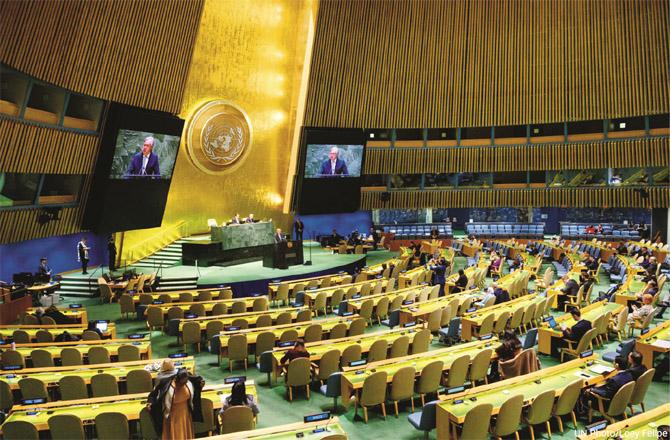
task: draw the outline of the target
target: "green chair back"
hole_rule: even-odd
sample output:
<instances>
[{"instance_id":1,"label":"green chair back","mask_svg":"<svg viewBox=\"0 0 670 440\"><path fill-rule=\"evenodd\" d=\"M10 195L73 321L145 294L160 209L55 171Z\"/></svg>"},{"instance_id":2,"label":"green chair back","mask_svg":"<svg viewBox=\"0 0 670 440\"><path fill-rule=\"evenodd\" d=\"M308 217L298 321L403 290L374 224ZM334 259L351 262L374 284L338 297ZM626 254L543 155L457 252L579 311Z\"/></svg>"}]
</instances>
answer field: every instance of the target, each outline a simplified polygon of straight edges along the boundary
<instances>
[{"instance_id":1,"label":"green chair back","mask_svg":"<svg viewBox=\"0 0 670 440\"><path fill-rule=\"evenodd\" d=\"M2 425L3 440L39 440L39 433L33 424L25 421L9 421Z\"/></svg>"},{"instance_id":2,"label":"green chair back","mask_svg":"<svg viewBox=\"0 0 670 440\"><path fill-rule=\"evenodd\" d=\"M338 339L346 337L348 328L346 324L344 323L339 323L337 324L331 328L329 335L329 339Z\"/></svg>"},{"instance_id":3,"label":"green chair back","mask_svg":"<svg viewBox=\"0 0 670 440\"><path fill-rule=\"evenodd\" d=\"M232 321L231 326L235 327L239 327L241 329L245 329L249 328L249 322L247 319L243 318L237 318Z\"/></svg>"},{"instance_id":4,"label":"green chair back","mask_svg":"<svg viewBox=\"0 0 670 440\"><path fill-rule=\"evenodd\" d=\"M308 358L296 358L289 363L287 372L286 383L289 386L303 386L308 385L311 381L311 376L310 371L311 365Z\"/></svg>"},{"instance_id":5,"label":"green chair back","mask_svg":"<svg viewBox=\"0 0 670 440\"><path fill-rule=\"evenodd\" d=\"M577 379L569 384L563 391L556 403L553 409L552 414L559 417L568 414L572 412L579 397L582 387L583 382L582 379Z\"/></svg>"},{"instance_id":6,"label":"green chair back","mask_svg":"<svg viewBox=\"0 0 670 440\"><path fill-rule=\"evenodd\" d=\"M223 322L218 320L213 320L215 321L211 321L207 322L206 327L206 338L208 341L210 340L216 335L220 333L224 330L224 324Z\"/></svg>"},{"instance_id":7,"label":"green chair back","mask_svg":"<svg viewBox=\"0 0 670 440\"><path fill-rule=\"evenodd\" d=\"M470 355L462 355L453 361L449 369L446 387L450 388L464 385L468 370L468 367L470 363Z\"/></svg>"},{"instance_id":8,"label":"green chair back","mask_svg":"<svg viewBox=\"0 0 670 440\"><path fill-rule=\"evenodd\" d=\"M435 392L439 389L442 375L443 366L444 364L442 360L435 360L424 366L421 372L417 386L417 393L424 394Z\"/></svg>"},{"instance_id":9,"label":"green chair back","mask_svg":"<svg viewBox=\"0 0 670 440\"><path fill-rule=\"evenodd\" d=\"M293 329L288 329L283 331L280 337L280 342L296 341L298 339L299 335L297 330Z\"/></svg>"},{"instance_id":10,"label":"green chair back","mask_svg":"<svg viewBox=\"0 0 670 440\"><path fill-rule=\"evenodd\" d=\"M266 327L270 327L274 324L273 323L271 315L262 315L257 318L256 322L256 326L257 328Z\"/></svg>"},{"instance_id":11,"label":"green chair back","mask_svg":"<svg viewBox=\"0 0 670 440\"><path fill-rule=\"evenodd\" d=\"M501 405L493 432L494 436L501 437L513 434L518 430L520 422L523 403L523 395L514 395L509 398Z\"/></svg>"},{"instance_id":12,"label":"green chair back","mask_svg":"<svg viewBox=\"0 0 670 440\"><path fill-rule=\"evenodd\" d=\"M141 438L144 440L158 440L159 437L155 429L151 415L148 409L145 406L140 412L140 424Z\"/></svg>"},{"instance_id":13,"label":"green chair back","mask_svg":"<svg viewBox=\"0 0 670 440\"><path fill-rule=\"evenodd\" d=\"M408 335L403 335L393 341L391 348L390 357L393 358L406 356L408 355L410 342Z\"/></svg>"},{"instance_id":14,"label":"green chair back","mask_svg":"<svg viewBox=\"0 0 670 440\"><path fill-rule=\"evenodd\" d=\"M371 406L383 403L386 399L387 375L385 371L378 371L368 376L365 380L362 389L360 401L361 405L366 406Z\"/></svg>"},{"instance_id":15,"label":"green chair back","mask_svg":"<svg viewBox=\"0 0 670 440\"><path fill-rule=\"evenodd\" d=\"M118 362L139 361L140 359L140 351L138 347L134 345L124 345L118 348Z\"/></svg>"},{"instance_id":16,"label":"green chair back","mask_svg":"<svg viewBox=\"0 0 670 440\"><path fill-rule=\"evenodd\" d=\"M638 405L642 404L647 391L651 383L656 370L653 368L646 370L635 382L635 386L632 394L630 400L629 405Z\"/></svg>"},{"instance_id":17,"label":"green chair back","mask_svg":"<svg viewBox=\"0 0 670 440\"><path fill-rule=\"evenodd\" d=\"M85 440L86 438L82 422L80 418L76 416L67 414L51 416L48 420L48 424L52 440Z\"/></svg>"},{"instance_id":18,"label":"green chair back","mask_svg":"<svg viewBox=\"0 0 670 440\"><path fill-rule=\"evenodd\" d=\"M168 308L167 315L167 320L169 321L177 319L183 319L184 317L184 311L182 308L175 306Z\"/></svg>"},{"instance_id":19,"label":"green chair back","mask_svg":"<svg viewBox=\"0 0 670 440\"><path fill-rule=\"evenodd\" d=\"M495 316L493 313L489 313L489 314L485 316L479 329L479 335L483 335L487 334L492 333L495 320Z\"/></svg>"},{"instance_id":20,"label":"green chair back","mask_svg":"<svg viewBox=\"0 0 670 440\"><path fill-rule=\"evenodd\" d=\"M232 314L238 314L245 313L247 308L246 303L246 302L242 300L243 301L236 301L232 304L231 311Z\"/></svg>"},{"instance_id":21,"label":"green chair back","mask_svg":"<svg viewBox=\"0 0 670 440\"><path fill-rule=\"evenodd\" d=\"M183 292L179 294L179 302L193 302L194 298L192 293L190 292Z\"/></svg>"},{"instance_id":22,"label":"green chair back","mask_svg":"<svg viewBox=\"0 0 670 440\"><path fill-rule=\"evenodd\" d=\"M493 349L486 349L479 352L472 360L472 361L469 373L469 379L472 383L474 387L476 381L484 380L487 375L488 370L491 362L491 358L493 353Z\"/></svg>"},{"instance_id":23,"label":"green chair back","mask_svg":"<svg viewBox=\"0 0 670 440\"><path fill-rule=\"evenodd\" d=\"M227 313L227 304L223 303L217 303L213 306L212 311L212 315L214 316L223 315Z\"/></svg>"},{"instance_id":24,"label":"green chair back","mask_svg":"<svg viewBox=\"0 0 670 440\"><path fill-rule=\"evenodd\" d=\"M85 330L82 335L82 340L101 340L100 336L97 332L89 330Z\"/></svg>"},{"instance_id":25,"label":"green chair back","mask_svg":"<svg viewBox=\"0 0 670 440\"><path fill-rule=\"evenodd\" d=\"M105 412L98 414L95 418L95 427L98 440L115 440L128 439L130 438L129 425L128 420L125 414L118 412Z\"/></svg>"},{"instance_id":26,"label":"green chair back","mask_svg":"<svg viewBox=\"0 0 670 440\"><path fill-rule=\"evenodd\" d=\"M54 336L51 332L44 330L38 330L36 334L36 339L38 343L46 343L53 342L54 340Z\"/></svg>"},{"instance_id":27,"label":"green chair back","mask_svg":"<svg viewBox=\"0 0 670 440\"><path fill-rule=\"evenodd\" d=\"M392 378L390 394L390 400L398 402L397 401L408 399L412 397L414 393L415 368L411 366L406 367L403 367L396 371Z\"/></svg>"},{"instance_id":28,"label":"green chair back","mask_svg":"<svg viewBox=\"0 0 670 440\"><path fill-rule=\"evenodd\" d=\"M233 406L226 409L221 416L221 434L228 434L237 432L246 431L254 429L254 418L252 410L248 407L244 406Z\"/></svg>"},{"instance_id":29,"label":"green chair back","mask_svg":"<svg viewBox=\"0 0 670 440\"><path fill-rule=\"evenodd\" d=\"M110 363L110 356L109 352L106 347L98 346L94 346L89 349L87 355L89 364L95 364Z\"/></svg>"},{"instance_id":30,"label":"green chair back","mask_svg":"<svg viewBox=\"0 0 670 440\"><path fill-rule=\"evenodd\" d=\"M22 399L29 399L44 398L48 401L50 400L47 392L46 385L42 380L36 378L29 377L19 380L19 386L21 393Z\"/></svg>"},{"instance_id":31,"label":"green chair back","mask_svg":"<svg viewBox=\"0 0 670 440\"><path fill-rule=\"evenodd\" d=\"M340 358L340 353L338 349L330 350L323 354L319 362L319 366L317 378L324 381L328 379L330 376L332 374L339 371Z\"/></svg>"},{"instance_id":32,"label":"green chair back","mask_svg":"<svg viewBox=\"0 0 670 440\"><path fill-rule=\"evenodd\" d=\"M277 317L276 321L276 325L281 325L290 324L292 321L292 317L290 312L281 312ZM311 316L311 312L310 310L310 314Z\"/></svg>"},{"instance_id":33,"label":"green chair back","mask_svg":"<svg viewBox=\"0 0 670 440\"><path fill-rule=\"evenodd\" d=\"M8 382L4 381L0 381L0 410L7 412L13 407L13 394L10 386Z\"/></svg>"},{"instance_id":34,"label":"green chair back","mask_svg":"<svg viewBox=\"0 0 670 440\"><path fill-rule=\"evenodd\" d=\"M256 338L255 350L255 354L257 358L265 351L270 351L274 348L276 340L276 335L271 331L265 331L258 334Z\"/></svg>"},{"instance_id":35,"label":"green chair back","mask_svg":"<svg viewBox=\"0 0 670 440\"><path fill-rule=\"evenodd\" d=\"M308 343L321 341L323 333L322 326L319 324L311 324L306 328L304 336L304 342Z\"/></svg>"},{"instance_id":36,"label":"green chair back","mask_svg":"<svg viewBox=\"0 0 670 440\"><path fill-rule=\"evenodd\" d=\"M83 361L81 352L75 348L67 347L62 349L60 353L61 361L61 366L70 366L83 365Z\"/></svg>"},{"instance_id":37,"label":"green chair back","mask_svg":"<svg viewBox=\"0 0 670 440\"><path fill-rule=\"evenodd\" d=\"M203 418L203 422L194 422L194 433L196 434L207 433L209 436L216 429L216 425L214 415L213 403L210 399L204 398L201 401L201 406Z\"/></svg>"},{"instance_id":38,"label":"green chair back","mask_svg":"<svg viewBox=\"0 0 670 440\"><path fill-rule=\"evenodd\" d=\"M114 376L110 374L106 373L100 373L91 377L91 388L93 397L102 397L118 395L119 394L118 385Z\"/></svg>"},{"instance_id":39,"label":"green chair back","mask_svg":"<svg viewBox=\"0 0 670 440\"><path fill-rule=\"evenodd\" d=\"M374 341L370 347L367 358L368 363L369 363L387 359L388 342L384 339L379 339Z\"/></svg>"},{"instance_id":40,"label":"green chair back","mask_svg":"<svg viewBox=\"0 0 670 440\"><path fill-rule=\"evenodd\" d=\"M555 390L551 390L547 390L538 395L532 402L526 415L526 420L529 425L535 425L543 423L551 418L555 395Z\"/></svg>"},{"instance_id":41,"label":"green chair back","mask_svg":"<svg viewBox=\"0 0 670 440\"><path fill-rule=\"evenodd\" d=\"M197 301L211 301L212 299L212 291L199 291L198 294Z\"/></svg>"},{"instance_id":42,"label":"green chair back","mask_svg":"<svg viewBox=\"0 0 670 440\"><path fill-rule=\"evenodd\" d=\"M236 361L247 359L248 353L248 349L247 338L245 334L237 334L231 336L228 341L228 357L231 362Z\"/></svg>"},{"instance_id":43,"label":"green chair back","mask_svg":"<svg viewBox=\"0 0 670 440\"><path fill-rule=\"evenodd\" d=\"M488 431L490 423L493 408L492 404L486 403L484 404L480 404L474 407L466 414L461 434L461 439L474 440L487 440L489 437Z\"/></svg>"},{"instance_id":44,"label":"green chair back","mask_svg":"<svg viewBox=\"0 0 670 440\"><path fill-rule=\"evenodd\" d=\"M89 398L86 384L82 377L75 375L70 376L64 376L59 381L59 389L61 400L72 400L85 399Z\"/></svg>"},{"instance_id":45,"label":"green chair back","mask_svg":"<svg viewBox=\"0 0 670 440\"><path fill-rule=\"evenodd\" d=\"M348 346L342 351L341 356L341 367L347 367L352 361L356 361L361 359L362 355L362 350L360 344L353 344Z\"/></svg>"},{"instance_id":46,"label":"green chair back","mask_svg":"<svg viewBox=\"0 0 670 440\"><path fill-rule=\"evenodd\" d=\"M622 415L625 411L631 399L635 386L635 382L629 382L619 389L613 397L610 402L610 404L606 411L606 415L613 418Z\"/></svg>"},{"instance_id":47,"label":"green chair back","mask_svg":"<svg viewBox=\"0 0 670 440\"><path fill-rule=\"evenodd\" d=\"M19 344L30 343L31 341L29 334L24 330L15 330L13 333L13 341L17 344Z\"/></svg>"},{"instance_id":48,"label":"green chair back","mask_svg":"<svg viewBox=\"0 0 670 440\"><path fill-rule=\"evenodd\" d=\"M196 303L195 304L191 304L189 308L189 312L195 314L199 316L206 316L206 312L204 304Z\"/></svg>"},{"instance_id":49,"label":"green chair back","mask_svg":"<svg viewBox=\"0 0 670 440\"><path fill-rule=\"evenodd\" d=\"M50 352L46 350L42 349L36 349L32 350L30 355L32 363L33 368L45 368L54 366L54 361L52 356Z\"/></svg>"},{"instance_id":50,"label":"green chair back","mask_svg":"<svg viewBox=\"0 0 670 440\"><path fill-rule=\"evenodd\" d=\"M430 329L422 329L415 334L411 346L412 354L423 353L428 351L432 335Z\"/></svg>"},{"instance_id":51,"label":"green chair back","mask_svg":"<svg viewBox=\"0 0 670 440\"><path fill-rule=\"evenodd\" d=\"M147 371L141 368L129 371L126 377L126 391L128 394L145 393L151 392L153 388L153 383L151 374Z\"/></svg>"},{"instance_id":52,"label":"green chair back","mask_svg":"<svg viewBox=\"0 0 670 440\"><path fill-rule=\"evenodd\" d=\"M200 324L196 322L186 322L182 328L182 340L184 345L189 344L199 344L201 341L201 333Z\"/></svg>"},{"instance_id":53,"label":"green chair back","mask_svg":"<svg viewBox=\"0 0 670 440\"><path fill-rule=\"evenodd\" d=\"M312 314L311 310L307 309L298 312L296 318L296 322L307 322L311 321L312 315ZM292 322L289 319L288 323Z\"/></svg>"}]
</instances>

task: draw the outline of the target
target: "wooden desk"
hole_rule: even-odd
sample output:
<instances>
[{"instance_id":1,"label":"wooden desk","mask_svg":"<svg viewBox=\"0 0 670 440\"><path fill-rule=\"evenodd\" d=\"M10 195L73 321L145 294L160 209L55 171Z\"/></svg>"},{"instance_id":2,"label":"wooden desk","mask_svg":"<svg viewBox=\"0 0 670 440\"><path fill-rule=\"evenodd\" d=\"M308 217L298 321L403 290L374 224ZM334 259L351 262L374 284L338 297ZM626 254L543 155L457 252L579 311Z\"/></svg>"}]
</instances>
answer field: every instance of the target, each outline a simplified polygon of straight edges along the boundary
<instances>
[{"instance_id":1,"label":"wooden desk","mask_svg":"<svg viewBox=\"0 0 670 440\"><path fill-rule=\"evenodd\" d=\"M81 325L88 323L87 313L86 308L82 307L73 309L67 308L60 308L59 306L58 311L62 313L67 317L74 320L78 320ZM25 314L34 314L37 308L32 306L31 308L26 309ZM46 308L42 308L43 310Z\"/></svg>"},{"instance_id":2,"label":"wooden desk","mask_svg":"<svg viewBox=\"0 0 670 440\"><path fill-rule=\"evenodd\" d=\"M382 284L382 289L385 290L388 282L388 279L373 279L365 281L338 286L327 287L325 288L305 290L305 304L311 309L314 305L316 298L320 293L325 292L327 297L327 305L336 290L341 289L346 293L351 289L354 288L359 294L364 285L371 285L370 292L372 293L379 282Z\"/></svg>"},{"instance_id":3,"label":"wooden desk","mask_svg":"<svg viewBox=\"0 0 670 440\"><path fill-rule=\"evenodd\" d=\"M670 402L651 409L619 422L607 426L604 430L598 431L592 434L584 434L576 436L578 440L598 440L618 438L623 434L623 438L642 440L650 440L659 438L656 433L659 426L664 425L670 425Z\"/></svg>"},{"instance_id":4,"label":"wooden desk","mask_svg":"<svg viewBox=\"0 0 670 440\"><path fill-rule=\"evenodd\" d=\"M197 302L199 301L187 302L176 302L161 304L148 304L142 315L146 316L149 308L160 308L164 314L172 307L177 307L185 311L188 311L192 305L200 304L204 306L206 313L210 313L216 304L225 304L227 308L227 313L230 313L233 304L239 302L244 302L246 311L253 311L253 305L256 300L260 298L264 298L268 301L268 296L258 296L254 297L248 297L228 299L205 301ZM269 307L269 302L266 302L267 306Z\"/></svg>"},{"instance_id":5,"label":"wooden desk","mask_svg":"<svg viewBox=\"0 0 670 440\"><path fill-rule=\"evenodd\" d=\"M399 325L403 325L409 322L415 322L418 320L427 321L429 316L433 311L447 307L452 300L457 299L459 300L459 308L467 298L473 298L477 299L481 298L481 294L477 294L477 289L447 295L434 299L401 306L399 318Z\"/></svg>"},{"instance_id":6,"label":"wooden desk","mask_svg":"<svg viewBox=\"0 0 670 440\"><path fill-rule=\"evenodd\" d=\"M184 324L188 322L195 322L199 324L202 332L206 330L207 323L213 321L221 321L226 326L230 326L235 319L245 319L250 326L254 326L259 316L264 315L270 315L274 322L280 314L286 312L290 313L293 321L297 318L298 311L305 310L304 306L295 308L281 308L257 312L249 312L245 313L224 315L217 317L201 317L186 319L178 319L178 333L181 334Z\"/></svg>"},{"instance_id":7,"label":"wooden desk","mask_svg":"<svg viewBox=\"0 0 670 440\"><path fill-rule=\"evenodd\" d=\"M436 410L438 439L452 439L452 428L457 424L462 424L468 412L475 406L485 403L493 404L493 415L497 415L503 403L509 398L520 393L527 404L544 391L551 389L556 390L556 395L560 396L569 384L578 379L582 380L582 387L602 383L607 376L591 371L586 363L592 361L597 365L610 366L599 360L594 356L574 360L548 368L544 368L535 372L486 385L475 387L454 395L440 397L443 403L438 404ZM473 395L477 398L476 403L470 400ZM453 403L461 399L463 403ZM536 383L539 379L540 383Z\"/></svg>"},{"instance_id":8,"label":"wooden desk","mask_svg":"<svg viewBox=\"0 0 670 440\"><path fill-rule=\"evenodd\" d=\"M114 376L117 382L125 382L127 374L132 370L145 369L146 366L152 365L154 369L149 371L154 379L160 371L161 364L166 359L152 359L148 360L108 363L103 364L70 366L60 367L30 368L14 371L7 371L0 376L0 381L7 382L12 390L20 390L19 381L26 377L38 379L45 383L46 387L58 387L60 379L67 376L78 376L82 378L86 384L90 384L91 379L95 374L104 373ZM191 373L195 373L196 364L194 357L185 357L187 358L173 359L175 366L185 368Z\"/></svg>"},{"instance_id":9,"label":"wooden desk","mask_svg":"<svg viewBox=\"0 0 670 440\"><path fill-rule=\"evenodd\" d=\"M46 325L4 325L0 326L0 335L5 336L11 336L15 330L23 330L28 333L32 340L35 340L37 331L42 330L48 331L56 337L65 331L67 331L71 334L81 336L87 329L86 322L84 325L80 324L68 324ZM103 337L106 337L114 339L116 338L116 327L114 322L109 322L107 331L103 333Z\"/></svg>"},{"instance_id":10,"label":"wooden desk","mask_svg":"<svg viewBox=\"0 0 670 440\"><path fill-rule=\"evenodd\" d=\"M120 396L113 396L67 401L50 402L36 406L14 406L11 413L5 421L26 421L34 425L38 431L48 431L48 420L52 415L69 414L79 417L85 425L94 423L95 416L104 412L121 412L128 418L129 422L137 421L141 410L146 406L148 393L139 393ZM232 384L205 386L201 394L201 398L211 400L215 411L219 410L222 406L222 397L230 394ZM253 381L246 381L246 392L252 395L258 403L258 394ZM26 414L29 412L37 412L32 415Z\"/></svg>"},{"instance_id":11,"label":"wooden desk","mask_svg":"<svg viewBox=\"0 0 670 440\"><path fill-rule=\"evenodd\" d=\"M330 286L341 285L348 274L346 273L341 273L339 274L323 275L304 278L287 281L282 281L278 283L270 283L268 286L268 294L271 300L273 301L280 286L288 284L289 288L289 297L295 296L295 292L293 292L294 287L299 284L303 284L306 288L310 282L317 281L319 287L326 279L330 279Z\"/></svg>"},{"instance_id":12,"label":"wooden desk","mask_svg":"<svg viewBox=\"0 0 670 440\"><path fill-rule=\"evenodd\" d=\"M47 283L37 284L27 288L31 293L39 294L39 293L57 289L57 288L61 286L59 282L51 282Z\"/></svg>"},{"instance_id":13,"label":"wooden desk","mask_svg":"<svg viewBox=\"0 0 670 440\"><path fill-rule=\"evenodd\" d=\"M334 417L328 420L308 423L296 423L246 431L216 436L208 437L209 440L230 440L249 439L286 440L294 440L297 438L302 438L307 440L318 439L334 435L339 435L348 438L337 417ZM320 432L321 427L326 429Z\"/></svg>"},{"instance_id":14,"label":"wooden desk","mask_svg":"<svg viewBox=\"0 0 670 440\"><path fill-rule=\"evenodd\" d=\"M656 326L647 333L636 340L636 349L643 357L643 364L648 368L652 368L655 354L660 353L668 353L670 350L670 319Z\"/></svg>"},{"instance_id":15,"label":"wooden desk","mask_svg":"<svg viewBox=\"0 0 670 440\"><path fill-rule=\"evenodd\" d=\"M480 244L476 245L472 245L469 243L465 241L462 242L463 246L461 251L461 253L467 257L473 257L476 253L481 251L483 245Z\"/></svg>"},{"instance_id":16,"label":"wooden desk","mask_svg":"<svg viewBox=\"0 0 670 440\"><path fill-rule=\"evenodd\" d=\"M545 298L537 296L537 294L532 294L520 297L510 301L480 309L474 312L464 314L461 320L461 339L464 341L470 341L474 334L474 330L480 327L485 317L490 314L494 314L494 326L501 314L506 311L510 313L510 318L516 309L521 308L525 308L532 304L537 304L545 300Z\"/></svg>"},{"instance_id":17,"label":"wooden desk","mask_svg":"<svg viewBox=\"0 0 670 440\"><path fill-rule=\"evenodd\" d=\"M231 290L226 288L211 288L209 289L191 289L175 291L171 291L163 292L159 291L155 292L145 292L145 294L150 294L154 301L158 300L161 295L167 295L171 298L171 302L179 302L181 293L188 293L192 294L193 298L197 298L199 292L203 291L204 292L208 291L212 293L212 299L218 299L222 292L226 290ZM135 304L139 303L140 294L129 294L132 298Z\"/></svg>"},{"instance_id":18,"label":"wooden desk","mask_svg":"<svg viewBox=\"0 0 670 440\"><path fill-rule=\"evenodd\" d=\"M552 309L557 309L558 305L558 295L562 295L561 289L565 288L565 283L562 278L558 278L552 285L547 288L547 295L552 294L553 296L553 300L551 306ZM567 277L575 281L579 284L580 274L579 272L571 271L567 273Z\"/></svg>"},{"instance_id":19,"label":"wooden desk","mask_svg":"<svg viewBox=\"0 0 670 440\"><path fill-rule=\"evenodd\" d=\"M472 360L480 352L486 349L493 349L492 359L496 358L495 350L500 344L496 337L486 341L477 341L417 354L370 363L360 367L346 367L341 377L341 388L342 402L345 407L349 407L351 396L362 388L366 377L372 374L371 370L387 372L387 383L392 382L393 376L399 369L408 366L413 366L418 377L426 365L436 360L443 360L443 371L448 371L453 361L459 357L468 354ZM364 371L358 374L357 371Z\"/></svg>"},{"instance_id":20,"label":"wooden desk","mask_svg":"<svg viewBox=\"0 0 670 440\"><path fill-rule=\"evenodd\" d=\"M80 352L85 359L89 349L94 346L104 346L109 352L111 356L117 356L119 347L139 342L139 345L135 344L140 350L140 357L150 359L152 354L151 347L151 343L149 339L142 339L138 340L130 339L107 339L105 340L93 340L65 342L32 343L28 344L16 344L16 351L20 352L26 361L31 360L30 355L33 350L38 349L44 349L51 353L54 360L59 359L61 351L65 348L74 348ZM0 346L0 350L7 350L12 347L8 344Z\"/></svg>"},{"instance_id":21,"label":"wooden desk","mask_svg":"<svg viewBox=\"0 0 670 440\"><path fill-rule=\"evenodd\" d=\"M581 309L581 317L593 323L596 318L609 312L615 317L624 309L624 305L603 301L593 303L586 307ZM562 339L563 335L561 330L556 330L549 328L547 324L543 323L538 329L538 352L544 354L551 355L552 344L555 339ZM576 323L570 314L565 314L555 319L557 325L563 325L567 328L571 327Z\"/></svg>"}]
</instances>

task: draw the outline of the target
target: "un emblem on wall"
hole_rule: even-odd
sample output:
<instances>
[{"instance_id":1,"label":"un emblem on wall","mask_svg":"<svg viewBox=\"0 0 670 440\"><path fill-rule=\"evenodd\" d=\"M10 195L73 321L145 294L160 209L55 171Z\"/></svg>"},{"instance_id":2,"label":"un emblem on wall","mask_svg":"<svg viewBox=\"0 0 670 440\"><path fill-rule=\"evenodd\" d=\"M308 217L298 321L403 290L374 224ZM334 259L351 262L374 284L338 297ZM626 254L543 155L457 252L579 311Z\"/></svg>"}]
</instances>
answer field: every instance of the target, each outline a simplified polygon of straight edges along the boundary
<instances>
[{"instance_id":1,"label":"un emblem on wall","mask_svg":"<svg viewBox=\"0 0 670 440\"><path fill-rule=\"evenodd\" d=\"M244 111L233 103L225 100L214 100L206 103L197 109L188 122L185 141L187 152L192 163L203 172L210 174L222 174L233 170L243 163L250 150L252 142L252 128L248 117Z\"/></svg>"}]
</instances>

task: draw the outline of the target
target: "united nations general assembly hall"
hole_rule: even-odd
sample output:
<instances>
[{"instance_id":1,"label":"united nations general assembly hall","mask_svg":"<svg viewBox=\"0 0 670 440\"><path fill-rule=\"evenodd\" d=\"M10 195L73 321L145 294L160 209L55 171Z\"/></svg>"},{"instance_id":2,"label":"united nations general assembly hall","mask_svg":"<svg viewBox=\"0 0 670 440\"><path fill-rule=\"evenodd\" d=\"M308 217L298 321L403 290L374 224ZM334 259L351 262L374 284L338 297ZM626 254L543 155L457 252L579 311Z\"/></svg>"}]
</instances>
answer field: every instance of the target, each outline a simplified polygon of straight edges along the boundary
<instances>
[{"instance_id":1,"label":"united nations general assembly hall","mask_svg":"<svg viewBox=\"0 0 670 440\"><path fill-rule=\"evenodd\" d=\"M670 145L670 1L659 0L0 0L0 439L9 440L417 440L670 440Z\"/></svg>"}]
</instances>

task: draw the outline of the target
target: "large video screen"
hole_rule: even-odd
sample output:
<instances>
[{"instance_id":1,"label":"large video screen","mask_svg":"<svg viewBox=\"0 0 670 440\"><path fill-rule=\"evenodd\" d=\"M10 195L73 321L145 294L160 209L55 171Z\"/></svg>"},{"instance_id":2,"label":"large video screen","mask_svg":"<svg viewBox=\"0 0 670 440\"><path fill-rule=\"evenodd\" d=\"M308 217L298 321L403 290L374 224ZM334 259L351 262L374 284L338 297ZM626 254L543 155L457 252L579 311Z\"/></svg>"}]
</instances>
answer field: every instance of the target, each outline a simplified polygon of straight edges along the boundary
<instances>
[{"instance_id":1,"label":"large video screen","mask_svg":"<svg viewBox=\"0 0 670 440\"><path fill-rule=\"evenodd\" d=\"M180 137L166 134L124 129L120 129L117 136L110 175L111 179L145 178L150 179L170 179L171 177L179 147Z\"/></svg>"},{"instance_id":2,"label":"large video screen","mask_svg":"<svg viewBox=\"0 0 670 440\"><path fill-rule=\"evenodd\" d=\"M305 167L305 178L360 177L363 154L363 145L346 145L324 144L307 144Z\"/></svg>"},{"instance_id":3,"label":"large video screen","mask_svg":"<svg viewBox=\"0 0 670 440\"><path fill-rule=\"evenodd\" d=\"M329 128L318 128L304 127L301 142L301 163L298 168L296 189L293 198L294 209L303 214L317 214L351 212L358 210L360 200L360 192L361 174L364 163L364 148L365 138L363 130L359 129Z\"/></svg>"},{"instance_id":4,"label":"large video screen","mask_svg":"<svg viewBox=\"0 0 670 440\"><path fill-rule=\"evenodd\" d=\"M161 225L179 147L184 121L171 114L138 108L117 103L110 103L105 115L101 137L101 145L91 190L87 201L83 227L99 233L113 232L156 227Z\"/></svg>"}]
</instances>

